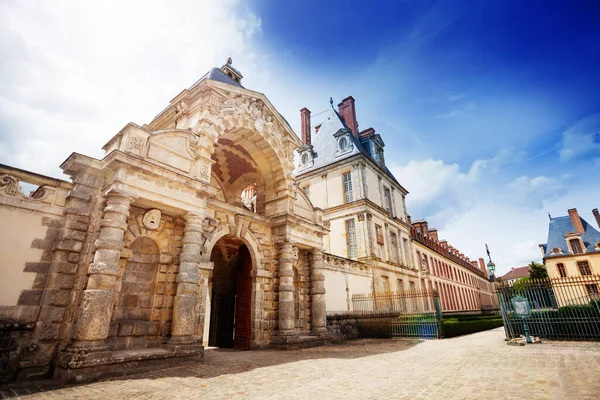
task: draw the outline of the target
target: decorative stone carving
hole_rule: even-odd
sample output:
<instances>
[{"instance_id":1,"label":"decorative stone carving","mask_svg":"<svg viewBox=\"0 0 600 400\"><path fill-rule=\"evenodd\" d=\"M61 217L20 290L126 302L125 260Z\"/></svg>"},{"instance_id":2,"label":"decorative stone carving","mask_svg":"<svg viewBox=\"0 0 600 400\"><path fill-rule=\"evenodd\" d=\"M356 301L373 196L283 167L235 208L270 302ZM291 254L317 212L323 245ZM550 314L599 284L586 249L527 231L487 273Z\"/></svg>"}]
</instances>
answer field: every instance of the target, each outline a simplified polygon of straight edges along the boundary
<instances>
[{"instance_id":1,"label":"decorative stone carving","mask_svg":"<svg viewBox=\"0 0 600 400\"><path fill-rule=\"evenodd\" d=\"M144 217L143 218L143 225L148 229L153 230L158 228L160 224L161 220L161 211L157 209L152 209L145 213Z\"/></svg>"},{"instance_id":2,"label":"decorative stone carving","mask_svg":"<svg viewBox=\"0 0 600 400\"><path fill-rule=\"evenodd\" d=\"M26 197L20 190L19 182L17 178L6 174L0 175L0 192L4 192L9 195Z\"/></svg>"},{"instance_id":3,"label":"decorative stone carving","mask_svg":"<svg viewBox=\"0 0 600 400\"><path fill-rule=\"evenodd\" d=\"M143 138L139 137L131 137L128 142L128 146L127 150L131 152L139 155L143 155L144 145L145 147L145 141Z\"/></svg>"},{"instance_id":4,"label":"decorative stone carving","mask_svg":"<svg viewBox=\"0 0 600 400\"><path fill-rule=\"evenodd\" d=\"M358 214L358 221L364 221L364 215L365 214L362 213Z\"/></svg>"}]
</instances>

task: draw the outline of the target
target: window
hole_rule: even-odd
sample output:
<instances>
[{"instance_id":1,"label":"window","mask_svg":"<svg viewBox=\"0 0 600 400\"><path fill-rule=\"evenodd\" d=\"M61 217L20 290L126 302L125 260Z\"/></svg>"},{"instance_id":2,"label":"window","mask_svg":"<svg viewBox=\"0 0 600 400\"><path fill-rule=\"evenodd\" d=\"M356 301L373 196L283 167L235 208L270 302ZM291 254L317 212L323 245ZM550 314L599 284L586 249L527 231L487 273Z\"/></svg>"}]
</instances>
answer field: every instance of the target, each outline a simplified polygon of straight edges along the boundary
<instances>
[{"instance_id":1,"label":"window","mask_svg":"<svg viewBox=\"0 0 600 400\"><path fill-rule=\"evenodd\" d=\"M351 173L349 172L343 174L344 197L345 204L353 201L352 190L352 186Z\"/></svg>"},{"instance_id":2,"label":"window","mask_svg":"<svg viewBox=\"0 0 600 400\"><path fill-rule=\"evenodd\" d=\"M302 155L301 162L303 165L307 164L309 160L309 156L308 153L305 153Z\"/></svg>"},{"instance_id":3,"label":"window","mask_svg":"<svg viewBox=\"0 0 600 400\"><path fill-rule=\"evenodd\" d=\"M390 232L390 245L389 243L390 251L390 255L391 259L390 261L397 264L398 262L398 256L397 241L397 237L395 233Z\"/></svg>"},{"instance_id":4,"label":"window","mask_svg":"<svg viewBox=\"0 0 600 400\"><path fill-rule=\"evenodd\" d=\"M384 237L382 229L383 228L379 225L375 224L376 237L377 243L382 244L384 244Z\"/></svg>"},{"instance_id":5,"label":"window","mask_svg":"<svg viewBox=\"0 0 600 400\"><path fill-rule=\"evenodd\" d=\"M578 254L583 253L580 240L578 239L572 239L569 241L571 246L572 252L574 254Z\"/></svg>"},{"instance_id":6,"label":"window","mask_svg":"<svg viewBox=\"0 0 600 400\"><path fill-rule=\"evenodd\" d=\"M354 218L346 221L347 246L348 258L357 258L357 243L356 238L355 223Z\"/></svg>"},{"instance_id":7,"label":"window","mask_svg":"<svg viewBox=\"0 0 600 400\"><path fill-rule=\"evenodd\" d=\"M404 290L404 284L402 279L397 279L397 292L402 293Z\"/></svg>"},{"instance_id":8,"label":"window","mask_svg":"<svg viewBox=\"0 0 600 400\"><path fill-rule=\"evenodd\" d=\"M596 284L587 284L585 285L588 295L595 295L595 298L597 298L599 293L598 285Z\"/></svg>"},{"instance_id":9,"label":"window","mask_svg":"<svg viewBox=\"0 0 600 400\"><path fill-rule=\"evenodd\" d=\"M589 265L587 261L579 261L578 260L577 265L582 276L584 276L591 275L591 271Z\"/></svg>"},{"instance_id":10,"label":"window","mask_svg":"<svg viewBox=\"0 0 600 400\"><path fill-rule=\"evenodd\" d=\"M308 185L301 187L301 188L306 195L306 196L310 197L310 185Z\"/></svg>"},{"instance_id":11,"label":"window","mask_svg":"<svg viewBox=\"0 0 600 400\"><path fill-rule=\"evenodd\" d=\"M564 264L560 263L557 264L557 269L560 277L563 278L567 277L567 275Z\"/></svg>"},{"instance_id":12,"label":"window","mask_svg":"<svg viewBox=\"0 0 600 400\"><path fill-rule=\"evenodd\" d=\"M391 196L389 188L385 187L384 188L384 207L388 214L392 215Z\"/></svg>"},{"instance_id":13,"label":"window","mask_svg":"<svg viewBox=\"0 0 600 400\"><path fill-rule=\"evenodd\" d=\"M346 137L341 137L343 138L340 138L338 143L340 151L345 151L348 147L348 140Z\"/></svg>"},{"instance_id":14,"label":"window","mask_svg":"<svg viewBox=\"0 0 600 400\"><path fill-rule=\"evenodd\" d=\"M403 239L403 247L405 259L405 265L408 266L409 266L410 261L408 245L408 239L404 238Z\"/></svg>"}]
</instances>

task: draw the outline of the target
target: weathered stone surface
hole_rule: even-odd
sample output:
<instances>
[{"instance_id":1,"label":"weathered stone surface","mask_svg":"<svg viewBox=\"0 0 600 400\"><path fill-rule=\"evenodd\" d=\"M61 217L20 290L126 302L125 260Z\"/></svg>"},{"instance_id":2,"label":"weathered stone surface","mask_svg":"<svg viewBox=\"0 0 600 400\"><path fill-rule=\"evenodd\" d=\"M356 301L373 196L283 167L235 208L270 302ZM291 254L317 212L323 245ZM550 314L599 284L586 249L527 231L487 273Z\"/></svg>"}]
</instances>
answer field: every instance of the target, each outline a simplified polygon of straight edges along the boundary
<instances>
[{"instance_id":1,"label":"weathered stone surface","mask_svg":"<svg viewBox=\"0 0 600 400\"><path fill-rule=\"evenodd\" d=\"M106 311L112 309L113 297L113 290L86 290L83 295L81 306L76 327L75 337L77 340L88 341L101 340L107 338L110 322L110 313Z\"/></svg>"}]
</instances>

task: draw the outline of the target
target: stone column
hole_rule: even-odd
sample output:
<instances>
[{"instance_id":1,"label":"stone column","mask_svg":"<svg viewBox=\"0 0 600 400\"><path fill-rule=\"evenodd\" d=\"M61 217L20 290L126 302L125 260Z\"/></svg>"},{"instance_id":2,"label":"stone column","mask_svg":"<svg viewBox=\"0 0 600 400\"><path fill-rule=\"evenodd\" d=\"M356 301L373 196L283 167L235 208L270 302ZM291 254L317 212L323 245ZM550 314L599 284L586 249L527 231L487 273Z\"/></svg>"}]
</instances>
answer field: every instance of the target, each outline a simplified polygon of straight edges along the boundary
<instances>
[{"instance_id":1,"label":"stone column","mask_svg":"<svg viewBox=\"0 0 600 400\"><path fill-rule=\"evenodd\" d=\"M131 195L117 191L110 191L107 196L107 204L104 211L99 238L94 243L96 250L93 261L89 266L87 287L83 294L74 337L78 341L101 341L107 338L113 310L114 300L114 291L120 271L119 261L123 245L123 238L127 225L130 205L133 199Z\"/></svg>"},{"instance_id":2,"label":"stone column","mask_svg":"<svg viewBox=\"0 0 600 400\"><path fill-rule=\"evenodd\" d=\"M326 325L326 315L325 292L323 266L323 251L320 249L314 249L312 253L312 271L311 275L312 283L312 287L311 291L312 297L312 332L319 334L327 332Z\"/></svg>"},{"instance_id":3,"label":"stone column","mask_svg":"<svg viewBox=\"0 0 600 400\"><path fill-rule=\"evenodd\" d=\"M184 218L186 222L182 243L183 243L182 251L179 258L180 260L179 272L177 276L177 290L173 305L173 312L170 344L182 344L194 342L193 336L197 325L197 314L199 273L198 269L200 260L200 253L203 245L202 228L203 217L197 214L192 213L188 213Z\"/></svg>"},{"instance_id":4,"label":"stone column","mask_svg":"<svg viewBox=\"0 0 600 400\"><path fill-rule=\"evenodd\" d=\"M279 253L279 322L278 335L283 336L293 335L295 326L294 321L294 296L293 273L293 264L292 246L291 242L284 242L280 244Z\"/></svg>"}]
</instances>

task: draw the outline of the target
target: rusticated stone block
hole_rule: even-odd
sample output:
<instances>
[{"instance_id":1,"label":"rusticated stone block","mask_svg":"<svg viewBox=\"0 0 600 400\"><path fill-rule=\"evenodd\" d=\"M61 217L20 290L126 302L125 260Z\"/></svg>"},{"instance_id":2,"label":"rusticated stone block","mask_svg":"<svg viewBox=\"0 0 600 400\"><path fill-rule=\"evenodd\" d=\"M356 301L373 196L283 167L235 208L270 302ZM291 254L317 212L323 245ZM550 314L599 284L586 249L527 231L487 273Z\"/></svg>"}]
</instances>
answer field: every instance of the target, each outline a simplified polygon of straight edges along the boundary
<instances>
[{"instance_id":1,"label":"rusticated stone block","mask_svg":"<svg viewBox=\"0 0 600 400\"><path fill-rule=\"evenodd\" d=\"M25 264L24 272L41 273L43 274L48 272L48 269L50 264L47 262L29 262Z\"/></svg>"},{"instance_id":2,"label":"rusticated stone block","mask_svg":"<svg viewBox=\"0 0 600 400\"><path fill-rule=\"evenodd\" d=\"M63 318L65 311L65 307L46 306L42 306L40 316L40 321L49 322L59 322Z\"/></svg>"},{"instance_id":3,"label":"rusticated stone block","mask_svg":"<svg viewBox=\"0 0 600 400\"><path fill-rule=\"evenodd\" d=\"M62 226L62 224L60 220L56 220L48 217L43 217L42 220L42 224L43 226L47 226L51 228L58 229Z\"/></svg>"},{"instance_id":4,"label":"rusticated stone block","mask_svg":"<svg viewBox=\"0 0 600 400\"><path fill-rule=\"evenodd\" d=\"M75 275L56 273L50 273L49 276L49 286L53 288L67 289L71 289L74 285L76 279Z\"/></svg>"},{"instance_id":5,"label":"rusticated stone block","mask_svg":"<svg viewBox=\"0 0 600 400\"><path fill-rule=\"evenodd\" d=\"M88 224L86 223L76 221L69 218L69 219L66 220L64 224L64 228L77 231L87 232L88 228Z\"/></svg>"},{"instance_id":6,"label":"rusticated stone block","mask_svg":"<svg viewBox=\"0 0 600 400\"><path fill-rule=\"evenodd\" d=\"M33 248L40 249L46 251L51 251L53 250L54 240L42 239L34 239L32 242L31 247Z\"/></svg>"},{"instance_id":7,"label":"rusticated stone block","mask_svg":"<svg viewBox=\"0 0 600 400\"><path fill-rule=\"evenodd\" d=\"M50 340L58 340L60 337L60 325L55 323L47 322L38 322L36 326L36 330L35 337L36 339L41 341Z\"/></svg>"},{"instance_id":8,"label":"rusticated stone block","mask_svg":"<svg viewBox=\"0 0 600 400\"><path fill-rule=\"evenodd\" d=\"M110 322L113 299L113 294L112 290L85 290L78 316L75 338L79 340L101 340L107 337Z\"/></svg>"},{"instance_id":9,"label":"rusticated stone block","mask_svg":"<svg viewBox=\"0 0 600 400\"><path fill-rule=\"evenodd\" d=\"M43 294L43 290L25 290L21 292L18 301L18 305L40 305Z\"/></svg>"},{"instance_id":10,"label":"rusticated stone block","mask_svg":"<svg viewBox=\"0 0 600 400\"><path fill-rule=\"evenodd\" d=\"M70 253L68 256L68 262L73 263L78 263L80 259L80 254L78 253Z\"/></svg>"},{"instance_id":11,"label":"rusticated stone block","mask_svg":"<svg viewBox=\"0 0 600 400\"><path fill-rule=\"evenodd\" d=\"M67 306L70 302L70 294L69 290L53 289L46 289L45 305L62 306Z\"/></svg>"},{"instance_id":12,"label":"rusticated stone block","mask_svg":"<svg viewBox=\"0 0 600 400\"><path fill-rule=\"evenodd\" d=\"M73 252L79 252L82 250L83 244L81 241L73 240L59 240L55 242L54 250L65 250Z\"/></svg>"},{"instance_id":13,"label":"rusticated stone block","mask_svg":"<svg viewBox=\"0 0 600 400\"><path fill-rule=\"evenodd\" d=\"M76 264L64 262L55 262L51 264L51 269L55 272L65 274L76 274L79 266Z\"/></svg>"},{"instance_id":14,"label":"rusticated stone block","mask_svg":"<svg viewBox=\"0 0 600 400\"><path fill-rule=\"evenodd\" d=\"M36 274L36 276L32 286L32 289L44 289L47 285L48 275L46 274Z\"/></svg>"}]
</instances>

